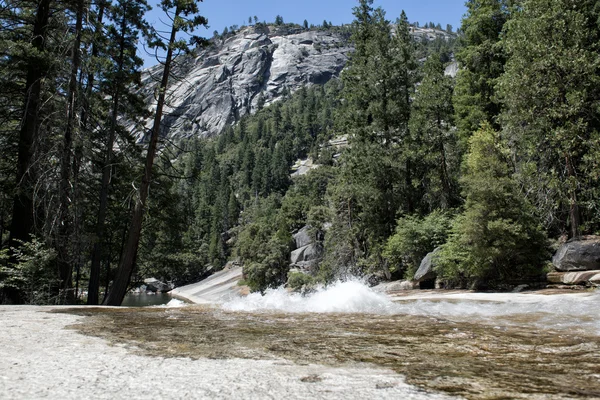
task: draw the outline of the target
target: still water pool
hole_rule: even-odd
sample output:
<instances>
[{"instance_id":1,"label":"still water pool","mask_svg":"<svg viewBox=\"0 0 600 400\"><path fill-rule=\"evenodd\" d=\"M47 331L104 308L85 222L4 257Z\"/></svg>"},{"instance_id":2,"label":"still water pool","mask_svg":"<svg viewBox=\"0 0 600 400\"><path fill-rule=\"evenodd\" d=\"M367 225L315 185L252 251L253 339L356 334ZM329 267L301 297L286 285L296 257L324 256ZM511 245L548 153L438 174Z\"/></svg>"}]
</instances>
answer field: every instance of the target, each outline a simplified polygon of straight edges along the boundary
<instances>
[{"instance_id":1,"label":"still water pool","mask_svg":"<svg viewBox=\"0 0 600 400\"><path fill-rule=\"evenodd\" d=\"M145 294L147 293L133 294L128 293L125 297L123 301L122 306L131 307L141 307L152 306L165 305L169 303L172 299L171 295L167 293Z\"/></svg>"}]
</instances>

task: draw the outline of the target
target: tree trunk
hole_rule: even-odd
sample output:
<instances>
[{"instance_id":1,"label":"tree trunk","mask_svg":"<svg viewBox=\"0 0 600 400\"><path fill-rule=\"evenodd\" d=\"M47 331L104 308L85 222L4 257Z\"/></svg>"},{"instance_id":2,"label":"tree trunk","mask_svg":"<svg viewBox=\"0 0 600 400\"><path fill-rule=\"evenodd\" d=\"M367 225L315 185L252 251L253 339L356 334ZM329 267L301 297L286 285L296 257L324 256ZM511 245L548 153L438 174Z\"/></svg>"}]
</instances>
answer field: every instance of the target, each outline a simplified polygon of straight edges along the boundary
<instances>
[{"instance_id":1,"label":"tree trunk","mask_svg":"<svg viewBox=\"0 0 600 400\"><path fill-rule=\"evenodd\" d=\"M39 116L42 82L48 71L47 68L41 60L35 58L30 60L27 66L26 81L24 96L24 111L19 133L18 154L16 177L16 190L13 201L13 209L10 229L9 246L15 248L20 247L22 241L30 241L30 234L34 233L35 217L33 196L34 188L37 177L33 166L34 162L35 146L38 137L39 127ZM51 1L47 0L41 0L38 4L32 32L32 46L38 53L43 55L45 49ZM22 294L17 290L4 290L4 301L11 303L22 303ZM15 254L11 252L11 259L15 262Z\"/></svg>"},{"instance_id":2,"label":"tree trunk","mask_svg":"<svg viewBox=\"0 0 600 400\"><path fill-rule=\"evenodd\" d=\"M74 198L79 200L79 175L83 157L83 137L88 131L88 121L91 113L90 106L95 79L94 70L90 69L87 73L87 79L85 82L85 94L81 96L82 107L81 108L81 128L79 138L81 139L76 143L74 152L73 167ZM97 6L98 8L98 14L95 22L93 25L95 30L92 36L92 41L91 45L92 49L91 54L93 60L99 55L99 47L97 43L102 32L102 22L106 5L105 1L100 1ZM98 273L95 277L92 268L88 289L88 304L98 305L99 275L99 266ZM82 267L81 256L77 265L77 288L79 284L80 271ZM83 77L84 73L82 69L80 81L80 87L83 87ZM81 240L78 240L78 254L81 254ZM95 285L95 290L89 288L92 284L93 280ZM79 238L79 234L75 233L75 237ZM90 304L90 296L93 302ZM81 225L76 224L76 228ZM75 214L79 216L80 212Z\"/></svg>"},{"instance_id":3,"label":"tree trunk","mask_svg":"<svg viewBox=\"0 0 600 400\"><path fill-rule=\"evenodd\" d=\"M440 165L440 177L444 193L444 196L442 196L442 203L441 208L445 209L449 208L451 196L451 191L450 178L448 172L447 165L447 161L444 147L444 143L441 138L443 129L440 116L437 120L437 126L439 134L439 138L438 147L440 155L441 160Z\"/></svg>"},{"instance_id":4,"label":"tree trunk","mask_svg":"<svg viewBox=\"0 0 600 400\"><path fill-rule=\"evenodd\" d=\"M24 114L20 129L16 180L17 188L14 199L10 233L10 247L20 247L19 241L27 241L34 228L33 187L36 180L36 175L32 167L34 155L34 146L37 139L39 126L39 113L42 81L48 71L39 60L35 59L30 61L28 65L27 78L24 96ZM45 47L50 11L50 0L42 0L38 5L33 31L32 47L38 52L43 53Z\"/></svg>"},{"instance_id":5,"label":"tree trunk","mask_svg":"<svg viewBox=\"0 0 600 400\"><path fill-rule=\"evenodd\" d=\"M576 189L569 189L570 199L570 212L569 212L571 231L571 237L576 238L580 236L580 214L577 197ZM571 156L566 155L566 162L568 174L569 178L576 178L576 172L572 162Z\"/></svg>"},{"instance_id":6,"label":"tree trunk","mask_svg":"<svg viewBox=\"0 0 600 400\"><path fill-rule=\"evenodd\" d=\"M77 78L80 66L80 47L81 41L84 0L78 0L77 5L75 35L75 39L73 44L72 65L69 83L67 118L67 122L63 139L63 145L61 157L61 174L60 187L59 224L57 244L57 257L61 289L63 293L63 301L70 301L74 297L71 291L72 285L72 263L70 251L71 232L70 209L70 201L71 156L73 140L73 134L75 130L75 117L77 110Z\"/></svg>"},{"instance_id":7,"label":"tree trunk","mask_svg":"<svg viewBox=\"0 0 600 400\"><path fill-rule=\"evenodd\" d=\"M127 290L133 270L135 264L148 192L151 178L152 169L157 148L160 131L160 127L173 54L173 44L175 41L178 28L174 23L170 36L167 54L164 66L156 112L152 129L150 141L147 152L146 162L139 192L139 197L136 202L133 213L128 235L126 246L124 250L118 272L105 303L106 305L117 306L121 305ZM179 8L175 13L176 18L179 14Z\"/></svg>"},{"instance_id":8,"label":"tree trunk","mask_svg":"<svg viewBox=\"0 0 600 400\"><path fill-rule=\"evenodd\" d=\"M121 83L117 83L113 97L113 105L111 117L109 137L107 141L100 194L99 208L97 217L96 230L96 234L92 257L88 290L88 296L87 305L94 305L98 304L99 298L99 288L101 261L105 229L105 222L108 205L108 190L110 182L113 154L113 148L116 137L116 128L121 95L120 92ZM126 23L126 18L124 14L121 23L121 35L120 50L118 62L118 68L119 74L123 69L125 45Z\"/></svg>"}]
</instances>

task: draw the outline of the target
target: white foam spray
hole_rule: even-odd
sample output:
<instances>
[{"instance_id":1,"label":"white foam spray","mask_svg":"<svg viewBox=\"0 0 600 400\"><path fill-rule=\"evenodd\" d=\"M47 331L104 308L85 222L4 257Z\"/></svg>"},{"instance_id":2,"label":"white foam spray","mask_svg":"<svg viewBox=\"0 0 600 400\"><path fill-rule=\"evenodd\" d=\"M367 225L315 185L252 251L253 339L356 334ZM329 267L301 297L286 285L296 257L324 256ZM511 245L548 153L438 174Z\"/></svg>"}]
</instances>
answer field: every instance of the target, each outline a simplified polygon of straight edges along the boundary
<instances>
[{"instance_id":1,"label":"white foam spray","mask_svg":"<svg viewBox=\"0 0 600 400\"><path fill-rule=\"evenodd\" d=\"M269 311L300 312L313 312L320 313L333 312L386 314L393 313L394 304L389 297L375 292L357 280L351 280L344 282L339 281L329 286L320 288L314 292L304 295L288 292L285 288L269 289L263 296L259 293L254 293L242 298L232 300L223 304L223 309L234 311Z\"/></svg>"}]
</instances>

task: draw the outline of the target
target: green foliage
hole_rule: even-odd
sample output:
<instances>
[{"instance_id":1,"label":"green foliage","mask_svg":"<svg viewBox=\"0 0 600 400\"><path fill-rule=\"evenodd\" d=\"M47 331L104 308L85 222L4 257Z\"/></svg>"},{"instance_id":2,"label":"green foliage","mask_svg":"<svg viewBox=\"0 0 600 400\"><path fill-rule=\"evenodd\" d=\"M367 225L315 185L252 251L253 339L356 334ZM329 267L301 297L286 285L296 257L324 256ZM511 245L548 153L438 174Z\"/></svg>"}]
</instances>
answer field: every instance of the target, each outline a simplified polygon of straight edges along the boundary
<instances>
[{"instance_id":1,"label":"green foliage","mask_svg":"<svg viewBox=\"0 0 600 400\"><path fill-rule=\"evenodd\" d=\"M424 67L424 76L419 86L413 103L409 126L411 135L408 150L420 181L413 183L421 194L421 202L420 207L427 211L431 211L437 207L450 208L458 205L459 201L458 184L457 180L459 172L460 155L457 146L456 130L454 126L454 112L452 100L453 92L453 79L444 75L444 68L439 55L434 53L426 61Z\"/></svg>"},{"instance_id":2,"label":"green foliage","mask_svg":"<svg viewBox=\"0 0 600 400\"><path fill-rule=\"evenodd\" d=\"M21 293L23 302L29 304L58 304L60 300L56 288L60 286L60 280L54 268L56 261L56 251L33 236L30 242L22 242L20 247L14 250L14 263L8 263L8 253L5 249L0 254L0 291L16 291Z\"/></svg>"},{"instance_id":3,"label":"green foliage","mask_svg":"<svg viewBox=\"0 0 600 400\"><path fill-rule=\"evenodd\" d=\"M299 158L304 158L312 151L318 152L320 145L329 139L332 126L331 116L338 102L339 83L334 80L325 85L300 90L289 98L259 111L255 115L245 117L233 128L228 128L215 139L189 141L186 146L188 151L177 163L176 168L183 170L188 179L159 195L166 202L153 212L162 222L150 223L158 227L148 229L147 251L142 254L143 263L154 268L164 264L166 270L174 254L182 252L198 260L193 264L200 273L208 264L220 269L231 255L239 256L247 268L253 262L251 280L254 289L261 290L285 279L281 274L287 271L289 252L284 257L281 249L286 248L291 232L305 226L310 208L321 204L331 173L331 168L320 168L306 176L297 178L293 186L290 177L290 166ZM272 240L278 231L288 238L283 240ZM259 217L257 204L264 208ZM179 280L177 271L171 279ZM180 271L179 265L170 270ZM272 274L275 270L284 272Z\"/></svg>"},{"instance_id":4,"label":"green foliage","mask_svg":"<svg viewBox=\"0 0 600 400\"><path fill-rule=\"evenodd\" d=\"M449 240L442 248L436 266L436 270L441 278L452 284L464 285L472 284L478 287L488 286L493 287L503 283L534 277L542 272L543 261L546 257L546 239L533 208L521 191L513 175L514 171L509 159L509 150L505 143L489 124L483 124L481 128L471 137L469 151L465 159L465 173L461 181L466 202L463 213L455 220Z\"/></svg>"},{"instance_id":5,"label":"green foliage","mask_svg":"<svg viewBox=\"0 0 600 400\"><path fill-rule=\"evenodd\" d=\"M287 286L291 289L295 291L303 291L305 292L310 290L318 282L313 276L300 272L293 271L288 274Z\"/></svg>"},{"instance_id":6,"label":"green foliage","mask_svg":"<svg viewBox=\"0 0 600 400\"><path fill-rule=\"evenodd\" d=\"M406 14L402 14L394 35L382 9L373 9L370 1L362 1L354 10L355 19L352 26L352 39L356 49L343 73L344 88L343 92L344 106L338 117L340 129L348 133L351 141L351 147L341 156L339 176L328 189L328 199L333 215L332 228L326 233L324 270L340 270L346 273L360 273L375 266L379 248L393 231L396 214L399 209L410 208L410 190L405 183L410 182L402 146L408 135L408 124L410 113L410 98L414 89L416 73L416 63L414 59L414 44L409 35Z\"/></svg>"},{"instance_id":7,"label":"green foliage","mask_svg":"<svg viewBox=\"0 0 600 400\"><path fill-rule=\"evenodd\" d=\"M449 234L452 222L452 218L450 214L439 210L435 210L424 218L417 215L413 215L401 218L397 221L397 225L395 234L389 238L383 251L383 255L388 262L390 271L396 273L403 273L404 277L408 279L412 278L419 266L423 258L431 251L445 243Z\"/></svg>"},{"instance_id":8,"label":"green foliage","mask_svg":"<svg viewBox=\"0 0 600 400\"><path fill-rule=\"evenodd\" d=\"M496 82L503 72L506 59L505 52L502 45L501 36L505 23L510 17L513 0L470 0L466 2L467 12L462 21L461 29L462 33L461 45L455 56L461 68L457 76L454 103L456 114L456 123L463 147L466 147L470 135L477 130L480 124L485 121L489 121L497 129L496 118L500 111L500 105L496 93Z\"/></svg>"},{"instance_id":9,"label":"green foliage","mask_svg":"<svg viewBox=\"0 0 600 400\"><path fill-rule=\"evenodd\" d=\"M393 27L372 0L359 0L351 27L335 27L325 20L317 29L329 29L351 39L355 48L341 78L290 93L266 108L266 92L257 95L257 114L245 116L213 139L187 139L160 149L161 159L155 163L136 272L181 284L192 282L236 257L243 263L248 284L260 291L286 282L296 289L346 275L385 270L411 276L425 254L441 244L438 272L450 285L498 285L537 274L547 255L538 213L549 233L556 236L571 228L571 236L600 231L600 116L600 48L599 9L596 1L548 0L468 0L456 57L461 69L455 81L444 75L444 68L453 58L455 39L414 40L410 39L408 19L403 12ZM89 255L98 249L94 273L109 281L122 249L135 194L130 185L140 177L142 148L129 127L145 126L146 108L138 95L141 61L134 52L140 36L148 36L150 46L186 52L191 49L182 39L168 45L149 33L142 14L148 9L144 1L99 2L87 4L80 39L73 24L79 2L44 1L40 3L16 2L14 7L0 7L0 129L0 237L6 247L14 198L17 205L27 203L28 231L36 230L39 238L26 243L6 261L6 252L0 253L2 294L19 291L26 302L54 302L59 291L53 248L69 249L59 261L79 267L85 280ZM292 234L309 224L325 251L312 276L288 273ZM190 33L207 19L197 16L198 0L163 0L159 7L169 11L176 30ZM72 150L61 151L66 124L60 116L71 104L76 110ZM291 178L291 164L308 157L321 166L304 176ZM30 136L29 159L17 151L29 146L17 140L25 125ZM48 5L48 22L34 28L40 4ZM69 201L57 224L53 214L67 190ZM342 150L327 141L345 135L351 145ZM303 29L277 16L275 23L285 30ZM76 90L66 86L74 69L79 82ZM452 221L447 211L463 206L461 214ZM70 55L79 42L80 67ZM234 24L223 31L223 39L240 28ZM61 184L59 165L71 170ZM325 51L326 43L314 41L314 49ZM67 92L78 94L72 103L68 101ZM257 30L267 29L253 17ZM439 29L441 25L428 22L425 27ZM470 146L461 170L458 165ZM74 229L56 228L64 222Z\"/></svg>"},{"instance_id":10,"label":"green foliage","mask_svg":"<svg viewBox=\"0 0 600 400\"><path fill-rule=\"evenodd\" d=\"M600 113L598 106L600 99L600 30L598 17L600 10L595 2L586 1L576 2L568 0L554 1L528 0L508 23L504 44L509 56L505 73L498 85L505 109L501 119L505 128L516 147L515 152L520 161L533 164L523 172L523 178L531 190L536 206L542 210L548 227L558 234L570 228L570 236L597 231L600 226L597 203L600 171L597 161L599 153Z\"/></svg>"},{"instance_id":11,"label":"green foliage","mask_svg":"<svg viewBox=\"0 0 600 400\"><path fill-rule=\"evenodd\" d=\"M259 199L256 204L245 211L243 225L237 241L235 253L244 264L245 283L254 291L262 291L267 288L279 286L285 282L289 266L289 255L292 248L292 238L288 231L280 228L271 221L280 205L279 196L274 195L264 199Z\"/></svg>"}]
</instances>

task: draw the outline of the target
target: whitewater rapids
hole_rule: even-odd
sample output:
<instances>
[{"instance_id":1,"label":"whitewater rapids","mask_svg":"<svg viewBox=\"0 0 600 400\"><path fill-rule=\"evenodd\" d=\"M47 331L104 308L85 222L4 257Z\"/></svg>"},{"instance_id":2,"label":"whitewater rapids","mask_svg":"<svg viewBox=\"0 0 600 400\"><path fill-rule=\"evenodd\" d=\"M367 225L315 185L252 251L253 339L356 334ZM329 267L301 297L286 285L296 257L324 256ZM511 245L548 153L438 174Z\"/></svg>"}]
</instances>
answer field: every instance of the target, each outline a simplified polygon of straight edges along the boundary
<instances>
[{"instance_id":1,"label":"whitewater rapids","mask_svg":"<svg viewBox=\"0 0 600 400\"><path fill-rule=\"evenodd\" d=\"M253 293L245 297L236 297L223 302L221 306L224 310L240 312L330 313L361 313L385 315L405 315L426 316L457 321L475 321L499 326L516 325L531 325L545 329L576 330L580 332L600 336L600 320L596 311L600 308L600 291L577 293L544 295L529 293L466 293L452 294L434 293L394 298L375 291L358 280L340 281L305 295L290 292L284 288L270 289L263 294Z\"/></svg>"}]
</instances>

